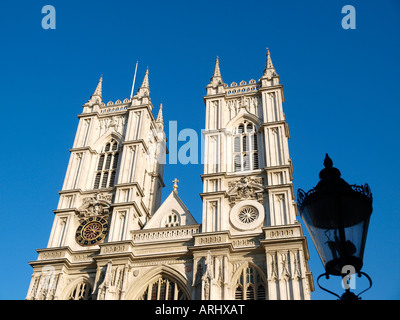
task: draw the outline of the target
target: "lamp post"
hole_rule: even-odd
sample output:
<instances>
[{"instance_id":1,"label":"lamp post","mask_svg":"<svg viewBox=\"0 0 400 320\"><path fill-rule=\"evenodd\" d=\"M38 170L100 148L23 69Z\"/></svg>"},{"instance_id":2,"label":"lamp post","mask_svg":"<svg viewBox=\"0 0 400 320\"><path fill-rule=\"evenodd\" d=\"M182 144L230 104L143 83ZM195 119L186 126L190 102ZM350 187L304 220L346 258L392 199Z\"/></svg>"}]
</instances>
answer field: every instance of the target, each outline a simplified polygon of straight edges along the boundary
<instances>
[{"instance_id":1,"label":"lamp post","mask_svg":"<svg viewBox=\"0 0 400 320\"><path fill-rule=\"evenodd\" d=\"M333 163L327 153L324 162L324 168L319 175L320 180L314 188L305 193L302 189L298 189L298 200L299 210L323 264L326 272L318 277L317 282L320 288L338 297L342 300L358 300L360 294L372 287L372 282L369 276L361 271L363 264L363 257L370 216L372 212L372 195L368 185L350 185L340 177L341 173L338 169L333 167ZM324 288L319 284L319 280L323 275L328 279L330 275L346 277L342 272L350 266L360 278L362 274L367 277L370 283L370 287L356 295L347 286L345 294L340 296Z\"/></svg>"}]
</instances>

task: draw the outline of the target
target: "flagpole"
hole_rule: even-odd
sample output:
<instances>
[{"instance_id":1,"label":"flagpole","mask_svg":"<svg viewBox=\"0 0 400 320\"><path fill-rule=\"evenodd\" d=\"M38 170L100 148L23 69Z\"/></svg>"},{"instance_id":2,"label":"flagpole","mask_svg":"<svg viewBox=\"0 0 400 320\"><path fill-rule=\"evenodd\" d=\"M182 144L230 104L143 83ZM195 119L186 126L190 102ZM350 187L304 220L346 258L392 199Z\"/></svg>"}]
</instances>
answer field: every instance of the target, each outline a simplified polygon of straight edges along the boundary
<instances>
[{"instance_id":1,"label":"flagpole","mask_svg":"<svg viewBox=\"0 0 400 320\"><path fill-rule=\"evenodd\" d=\"M130 99L132 100L134 88L136 76L137 70L138 62L138 60L136 64L135 71L133 81L131 92Z\"/></svg>"}]
</instances>

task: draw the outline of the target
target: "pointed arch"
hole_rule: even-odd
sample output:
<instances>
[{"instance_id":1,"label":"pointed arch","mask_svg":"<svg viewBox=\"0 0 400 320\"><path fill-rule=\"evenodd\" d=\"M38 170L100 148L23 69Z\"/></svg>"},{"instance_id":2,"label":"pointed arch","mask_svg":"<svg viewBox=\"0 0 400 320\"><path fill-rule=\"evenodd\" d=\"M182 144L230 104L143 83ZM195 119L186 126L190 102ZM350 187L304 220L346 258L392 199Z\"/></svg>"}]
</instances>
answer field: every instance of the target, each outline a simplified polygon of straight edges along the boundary
<instances>
[{"instance_id":1,"label":"pointed arch","mask_svg":"<svg viewBox=\"0 0 400 320\"><path fill-rule=\"evenodd\" d=\"M260 119L256 116L250 113L242 108L242 110L227 123L226 128L229 131L233 132L234 128L238 126L240 122L242 122L245 120L252 122L256 125L256 129L258 132L258 130L261 126L261 124Z\"/></svg>"},{"instance_id":2,"label":"pointed arch","mask_svg":"<svg viewBox=\"0 0 400 320\"><path fill-rule=\"evenodd\" d=\"M107 142L113 139L117 141L120 145L123 140L122 135L115 131L111 129L109 129L109 130L95 141L93 145L93 149L96 150L97 153L101 153L104 149L105 146Z\"/></svg>"},{"instance_id":3,"label":"pointed arch","mask_svg":"<svg viewBox=\"0 0 400 320\"><path fill-rule=\"evenodd\" d=\"M259 154L258 139L259 141L258 132L258 124L246 118L241 118L236 121L233 129L232 138L233 139L232 144L233 145L232 150L233 158L231 172L237 172L250 171L254 170L259 169Z\"/></svg>"},{"instance_id":4,"label":"pointed arch","mask_svg":"<svg viewBox=\"0 0 400 320\"><path fill-rule=\"evenodd\" d=\"M81 276L73 281L65 288L63 297L60 298L63 300L91 300L92 298L94 283L93 279L88 276Z\"/></svg>"},{"instance_id":5,"label":"pointed arch","mask_svg":"<svg viewBox=\"0 0 400 320\"><path fill-rule=\"evenodd\" d=\"M268 299L268 294L267 279L262 269L255 264L250 262L245 262L237 269L232 278L233 299L238 300L264 300Z\"/></svg>"},{"instance_id":6,"label":"pointed arch","mask_svg":"<svg viewBox=\"0 0 400 320\"><path fill-rule=\"evenodd\" d=\"M162 265L152 269L148 272L132 286L128 289L126 297L127 300L175 300L187 300L191 299L191 291L189 288L189 282L180 272L166 265Z\"/></svg>"},{"instance_id":7,"label":"pointed arch","mask_svg":"<svg viewBox=\"0 0 400 320\"><path fill-rule=\"evenodd\" d=\"M97 145L98 152L98 156L97 165L95 169L94 181L93 185L93 189L99 189L113 187L116 181L117 171L120 156L121 148L121 140L117 133L113 133L100 140Z\"/></svg>"}]
</instances>

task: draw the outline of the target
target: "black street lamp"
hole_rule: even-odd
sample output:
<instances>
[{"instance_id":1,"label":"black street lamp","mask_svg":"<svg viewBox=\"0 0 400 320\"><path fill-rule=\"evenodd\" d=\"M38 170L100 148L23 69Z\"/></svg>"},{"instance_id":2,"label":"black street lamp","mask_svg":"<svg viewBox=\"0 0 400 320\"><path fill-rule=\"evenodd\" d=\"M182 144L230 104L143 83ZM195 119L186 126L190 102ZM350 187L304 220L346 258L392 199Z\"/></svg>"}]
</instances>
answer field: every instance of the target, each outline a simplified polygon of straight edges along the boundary
<instances>
[{"instance_id":1,"label":"black street lamp","mask_svg":"<svg viewBox=\"0 0 400 320\"><path fill-rule=\"evenodd\" d=\"M344 300L358 300L360 294L372 287L372 282L369 276L361 271L363 264L363 257L369 222L372 211L372 195L368 184L362 185L350 185L340 177L341 173L338 169L333 167L333 163L327 153L324 162L325 167L319 174L320 181L315 187L307 192L298 189L298 203L300 213L324 266L326 273L319 276L317 281L320 288ZM332 275L345 277L343 271L345 266L350 266L359 277L363 274L368 278L371 286L356 296L348 287L344 295L340 296L324 288L318 282L321 277L325 275L327 279Z\"/></svg>"}]
</instances>

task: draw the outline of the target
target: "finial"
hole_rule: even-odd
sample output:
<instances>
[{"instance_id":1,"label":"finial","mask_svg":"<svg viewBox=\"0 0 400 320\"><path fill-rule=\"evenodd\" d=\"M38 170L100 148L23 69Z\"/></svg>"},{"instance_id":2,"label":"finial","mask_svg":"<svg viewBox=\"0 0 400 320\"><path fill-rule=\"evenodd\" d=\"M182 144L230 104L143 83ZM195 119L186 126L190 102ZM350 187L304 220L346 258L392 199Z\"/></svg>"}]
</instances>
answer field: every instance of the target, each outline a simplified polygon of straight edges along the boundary
<instances>
[{"instance_id":1,"label":"finial","mask_svg":"<svg viewBox=\"0 0 400 320\"><path fill-rule=\"evenodd\" d=\"M262 75L262 79L265 79L270 80L275 77L279 77L277 74L272 62L271 55L269 49L269 47L266 47L267 52L266 55L266 62L263 77Z\"/></svg>"},{"instance_id":2,"label":"finial","mask_svg":"<svg viewBox=\"0 0 400 320\"><path fill-rule=\"evenodd\" d=\"M223 83L221 74L219 64L219 56L216 56L215 65L213 75L210 80L210 84L213 86L215 86L222 85Z\"/></svg>"},{"instance_id":3,"label":"finial","mask_svg":"<svg viewBox=\"0 0 400 320\"><path fill-rule=\"evenodd\" d=\"M341 174L339 170L337 168L333 167L333 162L331 158L329 157L327 153L326 152L325 158L323 163L324 165L324 169L321 170L319 174L319 178L322 179L327 180L332 179L336 179L340 178Z\"/></svg>"},{"instance_id":4,"label":"finial","mask_svg":"<svg viewBox=\"0 0 400 320\"><path fill-rule=\"evenodd\" d=\"M175 178L172 182L174 183L173 188L173 189L177 194L178 185L176 184L180 181L176 179L178 178Z\"/></svg>"},{"instance_id":5,"label":"finial","mask_svg":"<svg viewBox=\"0 0 400 320\"><path fill-rule=\"evenodd\" d=\"M274 68L273 63L272 65L272 60L271 60L269 48L267 46L266 50L267 48L267 54L266 69L269 69Z\"/></svg>"},{"instance_id":6,"label":"finial","mask_svg":"<svg viewBox=\"0 0 400 320\"><path fill-rule=\"evenodd\" d=\"M148 97L150 95L149 80L149 67L147 67L144 78L142 84L139 88L138 93L138 98Z\"/></svg>"},{"instance_id":7,"label":"finial","mask_svg":"<svg viewBox=\"0 0 400 320\"><path fill-rule=\"evenodd\" d=\"M102 84L103 78L102 80L103 75L101 75L101 76L94 92L92 96L97 96L102 97Z\"/></svg>"},{"instance_id":8,"label":"finial","mask_svg":"<svg viewBox=\"0 0 400 320\"><path fill-rule=\"evenodd\" d=\"M148 79L149 73L149 68L148 66L141 86L142 87L148 88L149 86L149 77Z\"/></svg>"},{"instance_id":9,"label":"finial","mask_svg":"<svg viewBox=\"0 0 400 320\"><path fill-rule=\"evenodd\" d=\"M331 158L329 157L327 153L326 154L326 155L323 163L325 168L332 168L333 166L333 162Z\"/></svg>"},{"instance_id":10,"label":"finial","mask_svg":"<svg viewBox=\"0 0 400 320\"><path fill-rule=\"evenodd\" d=\"M219 57L217 56L216 58L214 72L213 77L221 77L221 75L219 65Z\"/></svg>"},{"instance_id":11,"label":"finial","mask_svg":"<svg viewBox=\"0 0 400 320\"><path fill-rule=\"evenodd\" d=\"M156 120L156 122L159 122L163 123L163 115L162 110L163 104L162 106L162 101L161 101L158 113Z\"/></svg>"}]
</instances>

